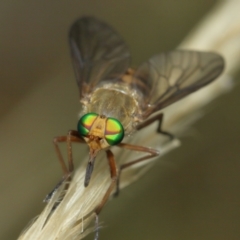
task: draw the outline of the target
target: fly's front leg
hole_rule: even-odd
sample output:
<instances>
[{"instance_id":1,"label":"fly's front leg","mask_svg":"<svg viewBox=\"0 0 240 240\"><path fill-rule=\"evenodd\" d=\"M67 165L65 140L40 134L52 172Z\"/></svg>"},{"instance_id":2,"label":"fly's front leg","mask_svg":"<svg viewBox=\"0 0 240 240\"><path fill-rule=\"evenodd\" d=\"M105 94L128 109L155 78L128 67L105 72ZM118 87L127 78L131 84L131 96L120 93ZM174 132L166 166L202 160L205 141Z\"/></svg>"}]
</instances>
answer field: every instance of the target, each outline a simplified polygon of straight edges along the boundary
<instances>
[{"instance_id":1,"label":"fly's front leg","mask_svg":"<svg viewBox=\"0 0 240 240\"><path fill-rule=\"evenodd\" d=\"M116 163L114 157L114 156L111 150L106 150L106 151L108 162L110 172L111 182L103 197L101 201L94 210L93 210L86 215L79 221L76 223L82 223L82 222L93 214L95 214L95 236L94 240L98 240L99 234L99 220L98 216L100 212L109 198L110 195L114 188L115 188L117 179L117 170Z\"/></svg>"},{"instance_id":2,"label":"fly's front leg","mask_svg":"<svg viewBox=\"0 0 240 240\"><path fill-rule=\"evenodd\" d=\"M61 180L47 196L45 197L44 201L47 202L50 200L53 194L61 185L66 179L71 180L70 176L74 169L73 159L72 154L72 142L84 143L86 142L82 139L80 137L77 131L71 130L70 130L67 135L68 136L59 136L54 138L53 141L54 147L60 164L64 175L63 176ZM66 142L67 144L68 161L68 165L66 165L66 164L63 157L59 147L59 143L63 143L61 142Z\"/></svg>"},{"instance_id":3,"label":"fly's front leg","mask_svg":"<svg viewBox=\"0 0 240 240\"><path fill-rule=\"evenodd\" d=\"M95 212L98 215L103 207L107 201L110 195L116 184L117 178L117 169L115 160L112 151L108 150L106 150L106 151L109 167L111 179L111 182L103 198L98 206L96 207Z\"/></svg>"},{"instance_id":4,"label":"fly's front leg","mask_svg":"<svg viewBox=\"0 0 240 240\"><path fill-rule=\"evenodd\" d=\"M170 140L173 140L174 139L174 135L168 132L162 130L163 115L164 117L163 113L160 113L147 120L142 123L141 123L137 126L137 130L139 130L149 125L155 121L157 121L158 119L159 122L157 130L158 133L168 136Z\"/></svg>"},{"instance_id":5,"label":"fly's front leg","mask_svg":"<svg viewBox=\"0 0 240 240\"><path fill-rule=\"evenodd\" d=\"M94 240L98 240L99 234L99 223L98 216L101 210L102 209L109 198L110 195L116 184L117 178L117 169L116 164L113 153L109 150L106 150L106 151L109 167L111 179L111 182L99 205L96 207L94 211L96 215L95 218L95 236Z\"/></svg>"},{"instance_id":6,"label":"fly's front leg","mask_svg":"<svg viewBox=\"0 0 240 240\"><path fill-rule=\"evenodd\" d=\"M142 152L148 153L149 154L142 157L124 164L121 165L119 169L117 180L116 188L116 192L114 194L115 197L119 195L119 189L121 173L123 170L140 162L142 162L146 160L148 160L154 157L159 155L159 153L157 150L141 146L134 145L123 143L121 143L116 146L120 147L125 148L130 150Z\"/></svg>"}]
</instances>

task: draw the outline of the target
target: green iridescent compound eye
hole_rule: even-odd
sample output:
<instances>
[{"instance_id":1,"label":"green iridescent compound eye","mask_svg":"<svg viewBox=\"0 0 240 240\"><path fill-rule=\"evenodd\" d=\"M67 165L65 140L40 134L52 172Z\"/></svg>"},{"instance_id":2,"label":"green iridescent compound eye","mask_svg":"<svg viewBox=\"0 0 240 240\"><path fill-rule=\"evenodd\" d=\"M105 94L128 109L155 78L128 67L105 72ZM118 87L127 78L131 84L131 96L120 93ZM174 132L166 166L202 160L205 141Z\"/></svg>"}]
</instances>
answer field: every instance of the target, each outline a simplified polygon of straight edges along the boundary
<instances>
[{"instance_id":1,"label":"green iridescent compound eye","mask_svg":"<svg viewBox=\"0 0 240 240\"><path fill-rule=\"evenodd\" d=\"M121 123L117 120L113 118L108 118L106 123L105 134L105 138L109 145L115 145L121 142L124 136L124 129Z\"/></svg>"},{"instance_id":2,"label":"green iridescent compound eye","mask_svg":"<svg viewBox=\"0 0 240 240\"><path fill-rule=\"evenodd\" d=\"M84 115L83 115L78 122L78 133L82 136L87 136L87 135L89 132L92 126L98 115L99 114L93 113L88 113Z\"/></svg>"}]
</instances>

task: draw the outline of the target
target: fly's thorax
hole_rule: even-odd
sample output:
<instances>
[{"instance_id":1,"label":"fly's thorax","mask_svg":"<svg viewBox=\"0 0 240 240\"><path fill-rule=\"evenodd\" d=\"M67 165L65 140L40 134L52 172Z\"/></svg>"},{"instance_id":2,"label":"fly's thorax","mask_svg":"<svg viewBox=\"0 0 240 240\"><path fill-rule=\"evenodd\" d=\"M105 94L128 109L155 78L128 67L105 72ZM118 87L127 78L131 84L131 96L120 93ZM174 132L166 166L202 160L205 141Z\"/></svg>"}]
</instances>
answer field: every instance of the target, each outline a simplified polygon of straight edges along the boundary
<instances>
[{"instance_id":1,"label":"fly's thorax","mask_svg":"<svg viewBox=\"0 0 240 240\"><path fill-rule=\"evenodd\" d=\"M139 109L137 100L132 96L130 92L119 91L119 90L108 88L97 88L92 94L88 102L85 106L85 112L94 112L107 117L111 117L117 119L122 124L126 134L131 133L134 129L136 124L136 120L139 114Z\"/></svg>"}]
</instances>

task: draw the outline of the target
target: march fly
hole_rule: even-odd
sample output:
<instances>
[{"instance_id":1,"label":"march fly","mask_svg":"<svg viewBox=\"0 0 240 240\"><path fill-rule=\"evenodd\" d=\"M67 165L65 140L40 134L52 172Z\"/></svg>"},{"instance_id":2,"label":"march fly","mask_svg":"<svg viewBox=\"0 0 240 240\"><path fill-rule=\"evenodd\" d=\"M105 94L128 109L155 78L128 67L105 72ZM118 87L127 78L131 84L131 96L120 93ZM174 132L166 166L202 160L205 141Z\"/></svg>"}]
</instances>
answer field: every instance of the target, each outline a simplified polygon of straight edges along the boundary
<instances>
[{"instance_id":1,"label":"march fly","mask_svg":"<svg viewBox=\"0 0 240 240\"><path fill-rule=\"evenodd\" d=\"M95 162L100 151L105 150L110 170L111 182L102 200L94 210L97 216L114 188L116 188L116 195L119 191L119 180L122 171L131 166L159 155L158 151L148 147L128 144L123 142L124 137L142 129L155 121L159 122L158 132L173 137L169 133L162 131L161 126L163 114L160 110L205 86L213 81L222 73L224 66L224 59L216 53L187 50L176 50L155 55L135 69L130 68L130 54L128 48L122 38L107 24L93 17L84 17L79 19L70 27L69 40L72 60L83 110L77 125L77 130L72 130L65 136L59 136L54 139L54 145L64 173L63 179L68 179L73 170L72 142L85 143L89 146L89 159L87 164L84 184L85 188L89 185ZM123 164L117 169L114 153L110 150L113 145L125 149L146 153L144 156ZM65 163L58 146L59 142L66 142L68 149L68 167Z\"/></svg>"}]
</instances>

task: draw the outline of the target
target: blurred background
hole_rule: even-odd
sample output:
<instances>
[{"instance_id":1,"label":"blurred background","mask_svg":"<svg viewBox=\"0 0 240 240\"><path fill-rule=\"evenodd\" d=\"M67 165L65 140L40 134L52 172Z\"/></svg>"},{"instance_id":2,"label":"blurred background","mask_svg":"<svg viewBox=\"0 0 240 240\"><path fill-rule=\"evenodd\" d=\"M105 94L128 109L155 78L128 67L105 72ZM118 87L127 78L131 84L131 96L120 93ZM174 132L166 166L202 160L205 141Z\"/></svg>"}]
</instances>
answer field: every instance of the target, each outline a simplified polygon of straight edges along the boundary
<instances>
[{"instance_id":1,"label":"blurred background","mask_svg":"<svg viewBox=\"0 0 240 240\"><path fill-rule=\"evenodd\" d=\"M183 0L179 1L169 0L116 1L104 0L81 0L59 1L1 0L0 5L0 133L0 183L1 187L0 210L0 239L9 240L17 238L21 231L33 217L39 214L45 205L42 201L47 193L52 189L61 177L61 170L51 142L54 136L65 135L69 129L75 129L80 108L77 89L69 55L67 37L69 26L79 17L85 15L95 16L109 23L123 36L131 50L133 67L147 59L153 54L168 50L174 49L204 16L213 8L217 1L209 0L199 1ZM159 239L170 240L213 240L240 239L240 192L239 134L240 128L239 96L240 90L237 85L234 90L211 103L206 109L206 115L196 123L187 136L182 139L182 146L164 157L140 180L123 190L118 198L109 202L100 215L100 219L104 227L100 232L100 239L151 240ZM94 239L93 233L85 239ZM84 154L88 152L87 147L83 147ZM238 83L240 76L233 76Z\"/></svg>"}]
</instances>

